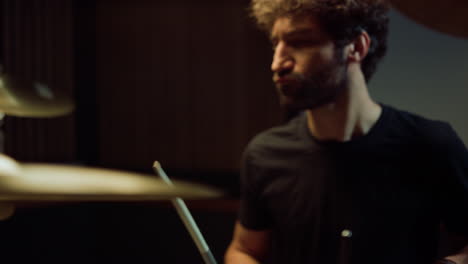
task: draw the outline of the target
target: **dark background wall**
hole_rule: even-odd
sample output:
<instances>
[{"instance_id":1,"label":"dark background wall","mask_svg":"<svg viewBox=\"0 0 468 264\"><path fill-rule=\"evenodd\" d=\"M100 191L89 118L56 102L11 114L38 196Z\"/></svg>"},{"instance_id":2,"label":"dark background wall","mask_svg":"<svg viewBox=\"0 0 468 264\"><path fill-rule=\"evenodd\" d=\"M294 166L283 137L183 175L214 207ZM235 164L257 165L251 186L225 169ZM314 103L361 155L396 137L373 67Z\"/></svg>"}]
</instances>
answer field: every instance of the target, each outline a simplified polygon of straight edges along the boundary
<instances>
[{"instance_id":1,"label":"dark background wall","mask_svg":"<svg viewBox=\"0 0 468 264\"><path fill-rule=\"evenodd\" d=\"M207 171L237 171L239 162L239 157L247 141L259 131L279 122L280 114L271 85L268 63L271 54L265 37L254 28L246 13L247 1L203 1L195 3L188 1L120 1L116 0L82 1L55 1L51 0L13 1L4 0L7 11L5 30L5 63L7 70L20 76L29 75L51 83L53 89L70 91L76 100L77 110L67 118L70 123L60 124L58 119L42 120L9 117L6 127L10 140L6 141L7 152L20 161L53 160L59 162L79 161L102 166L135 170L149 170L153 161L158 158L166 168ZM57 124L56 133L48 133L50 137L29 138L26 143L18 124L36 121L38 127L46 127L48 122ZM36 144L43 144L45 138L48 148L31 155ZM63 149L61 154L53 157L50 153L59 148Z\"/></svg>"},{"instance_id":2,"label":"dark background wall","mask_svg":"<svg viewBox=\"0 0 468 264\"><path fill-rule=\"evenodd\" d=\"M278 118L278 109L270 83L270 76L268 66L258 71L259 61L268 61L271 51L265 48L265 40L250 24L245 10L247 1L97 1L97 53L97 93L99 126L98 140L100 148L98 161L105 166L123 166L131 168L145 168L158 158L165 167L195 170L237 170L241 151L251 136L260 130L273 124Z\"/></svg>"},{"instance_id":3,"label":"dark background wall","mask_svg":"<svg viewBox=\"0 0 468 264\"><path fill-rule=\"evenodd\" d=\"M226 192L228 196L217 200L187 202L216 258L220 261L231 236L237 207L239 161L243 149L250 138L258 132L280 122L281 115L270 81L269 62L271 54L266 37L256 30L245 12L248 1L150 1L88 0L2 0L2 38L5 44L2 50L6 71L17 76L44 80L56 91L67 91L75 100L76 108L73 114L65 117L46 119L8 117L5 121L5 153L21 162L71 163L150 173L153 161L158 159L171 177L217 186ZM3 245L6 258L18 264L33 259L40 262L59 263L202 263L202 259L181 222L168 202L135 203L19 204L15 216L0 223L0 230L5 236Z\"/></svg>"}]
</instances>

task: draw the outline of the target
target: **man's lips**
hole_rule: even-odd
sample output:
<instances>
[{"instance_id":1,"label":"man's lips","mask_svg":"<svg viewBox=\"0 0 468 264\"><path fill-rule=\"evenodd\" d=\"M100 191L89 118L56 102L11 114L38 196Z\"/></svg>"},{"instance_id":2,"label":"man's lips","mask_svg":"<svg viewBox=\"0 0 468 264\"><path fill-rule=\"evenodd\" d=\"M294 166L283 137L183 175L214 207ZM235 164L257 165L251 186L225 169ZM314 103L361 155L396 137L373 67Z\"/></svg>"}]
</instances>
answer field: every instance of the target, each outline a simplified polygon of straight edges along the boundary
<instances>
[{"instance_id":1,"label":"man's lips","mask_svg":"<svg viewBox=\"0 0 468 264\"><path fill-rule=\"evenodd\" d=\"M289 84L289 85L297 83L297 80L296 80L292 78L287 78L281 77L283 78L274 78L273 81L277 84L281 84L286 85L284 84Z\"/></svg>"}]
</instances>

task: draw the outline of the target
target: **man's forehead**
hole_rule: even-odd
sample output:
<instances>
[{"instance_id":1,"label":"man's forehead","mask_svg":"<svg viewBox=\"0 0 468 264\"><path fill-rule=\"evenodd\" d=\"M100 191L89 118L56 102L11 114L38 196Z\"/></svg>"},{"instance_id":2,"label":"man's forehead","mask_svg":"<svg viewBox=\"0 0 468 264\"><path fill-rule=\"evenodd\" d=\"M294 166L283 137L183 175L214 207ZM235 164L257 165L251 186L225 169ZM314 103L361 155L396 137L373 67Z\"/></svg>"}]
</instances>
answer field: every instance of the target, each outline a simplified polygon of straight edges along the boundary
<instances>
[{"instance_id":1,"label":"man's forehead","mask_svg":"<svg viewBox=\"0 0 468 264\"><path fill-rule=\"evenodd\" d=\"M323 34L322 29L317 19L313 16L305 16L291 17L281 17L277 19L274 23L270 34L272 38L276 38L280 36L295 33L304 33L319 34Z\"/></svg>"}]
</instances>

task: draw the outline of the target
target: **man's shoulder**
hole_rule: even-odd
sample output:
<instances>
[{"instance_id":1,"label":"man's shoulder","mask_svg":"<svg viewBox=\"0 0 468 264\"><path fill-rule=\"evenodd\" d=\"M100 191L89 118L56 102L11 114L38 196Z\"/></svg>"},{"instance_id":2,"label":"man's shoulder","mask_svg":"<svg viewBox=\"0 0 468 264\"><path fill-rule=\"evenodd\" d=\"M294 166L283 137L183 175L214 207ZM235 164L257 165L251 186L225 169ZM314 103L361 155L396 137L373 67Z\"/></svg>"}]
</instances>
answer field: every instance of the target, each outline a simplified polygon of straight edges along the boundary
<instances>
[{"instance_id":1,"label":"man's shoulder","mask_svg":"<svg viewBox=\"0 0 468 264\"><path fill-rule=\"evenodd\" d=\"M251 152L255 152L270 151L291 149L304 146L304 141L307 141L306 135L303 130L306 125L306 121L305 114L300 114L287 122L283 124L273 127L261 132L252 138L247 147L247 151Z\"/></svg>"},{"instance_id":2,"label":"man's shoulder","mask_svg":"<svg viewBox=\"0 0 468 264\"><path fill-rule=\"evenodd\" d=\"M428 118L419 114L418 114L404 110L399 109L395 107L387 105L382 106L386 109L386 111L390 112L392 117L392 121L400 122L400 123L408 125L417 126L421 125L434 127L434 128L446 126L446 122L445 122L438 120Z\"/></svg>"},{"instance_id":3,"label":"man's shoulder","mask_svg":"<svg viewBox=\"0 0 468 264\"><path fill-rule=\"evenodd\" d=\"M389 118L387 126L388 130L395 134L399 134L413 138L427 144L430 144L437 148L444 147L448 147L446 145L459 144L459 139L456 133L449 123L439 120L427 118L421 115L402 110L389 106L384 106L389 113Z\"/></svg>"}]
</instances>

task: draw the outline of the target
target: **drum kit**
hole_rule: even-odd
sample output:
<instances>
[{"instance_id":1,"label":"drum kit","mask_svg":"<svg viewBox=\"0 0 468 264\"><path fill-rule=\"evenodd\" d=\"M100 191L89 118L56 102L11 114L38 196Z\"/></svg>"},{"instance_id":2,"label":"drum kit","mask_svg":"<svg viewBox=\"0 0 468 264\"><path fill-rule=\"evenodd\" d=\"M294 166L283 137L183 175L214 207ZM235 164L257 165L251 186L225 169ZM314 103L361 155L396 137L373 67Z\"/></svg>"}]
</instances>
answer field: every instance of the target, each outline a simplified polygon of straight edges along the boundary
<instances>
[{"instance_id":1,"label":"drum kit","mask_svg":"<svg viewBox=\"0 0 468 264\"><path fill-rule=\"evenodd\" d=\"M107 169L82 166L46 164L36 163L21 163L6 155L0 153L0 220L9 219L14 213L17 203L50 203L57 202L64 203L96 201L101 202L119 202L171 200L180 217L195 243L205 263L217 263L182 198L189 199L208 199L221 197L224 193L213 188L193 183L178 181L171 181L157 161L152 166L159 178L151 175ZM74 108L72 101L62 94L56 94L47 85L38 82L22 81L12 78L5 74L0 74L0 119L5 115L36 118L41 117L54 117L69 114Z\"/></svg>"},{"instance_id":2,"label":"drum kit","mask_svg":"<svg viewBox=\"0 0 468 264\"><path fill-rule=\"evenodd\" d=\"M179 181L172 182L163 171L159 163L155 162L153 167L156 173L160 178L154 176L108 169L92 168L83 166L43 164L35 163L20 163L5 155L0 154L0 219L5 219L13 215L15 203L34 202L75 202L98 201L144 201L171 200L178 213L195 242L206 263L216 263L201 235L182 198L191 199L206 199L219 198L224 194L220 191L203 185ZM23 81L12 78L6 74L0 74L0 114L24 117L52 117L65 115L74 110L73 102L65 96L54 92L44 83ZM440 32L463 38L468 38L468 21L465 17L468 12L468 0L392 0L394 7L417 22Z\"/></svg>"}]
</instances>

